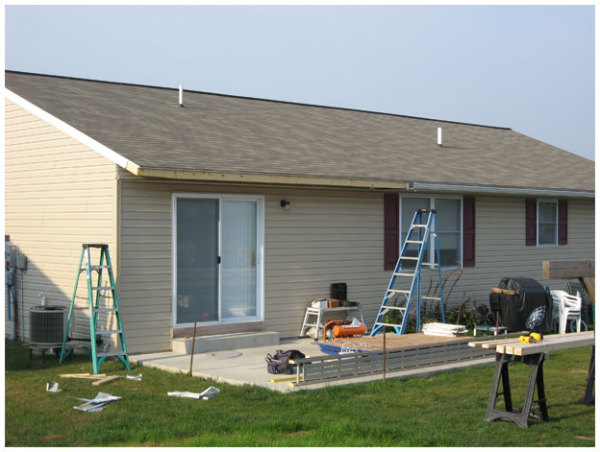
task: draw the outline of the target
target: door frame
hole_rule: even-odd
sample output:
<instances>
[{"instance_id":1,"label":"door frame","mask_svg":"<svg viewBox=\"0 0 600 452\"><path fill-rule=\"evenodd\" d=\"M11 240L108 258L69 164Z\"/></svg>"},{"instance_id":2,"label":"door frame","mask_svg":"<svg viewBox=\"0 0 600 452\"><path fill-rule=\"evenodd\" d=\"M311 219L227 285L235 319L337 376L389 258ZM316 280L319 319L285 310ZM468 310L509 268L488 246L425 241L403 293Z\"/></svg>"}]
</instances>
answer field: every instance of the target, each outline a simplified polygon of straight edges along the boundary
<instances>
[{"instance_id":1,"label":"door frame","mask_svg":"<svg viewBox=\"0 0 600 452\"><path fill-rule=\"evenodd\" d=\"M201 326L211 326L264 321L264 233L265 229L264 220L264 196L248 194L222 194L183 192L172 192L172 241L171 245L172 255L172 268L171 272L172 280L172 325L173 329L193 326L193 323L177 323L177 199L182 198L215 199L219 201L218 240L218 252L221 256L221 215L222 201L256 201L256 244L257 252L256 261L257 279L256 290L257 316L238 319L231 319L201 322ZM221 303L221 263L218 263L218 308L220 317Z\"/></svg>"}]
</instances>

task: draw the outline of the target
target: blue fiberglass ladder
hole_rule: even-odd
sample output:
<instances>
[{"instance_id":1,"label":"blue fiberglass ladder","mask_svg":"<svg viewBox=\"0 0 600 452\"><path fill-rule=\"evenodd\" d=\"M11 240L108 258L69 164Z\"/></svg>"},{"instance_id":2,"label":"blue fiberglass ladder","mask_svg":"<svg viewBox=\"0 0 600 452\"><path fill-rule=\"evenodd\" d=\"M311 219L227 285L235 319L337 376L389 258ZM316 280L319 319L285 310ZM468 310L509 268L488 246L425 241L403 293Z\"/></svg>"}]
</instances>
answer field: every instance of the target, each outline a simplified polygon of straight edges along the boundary
<instances>
[{"instance_id":1,"label":"blue fiberglass ladder","mask_svg":"<svg viewBox=\"0 0 600 452\"><path fill-rule=\"evenodd\" d=\"M117 357L128 371L130 367L123 329L116 289L109 252L107 244L83 244L73 296L69 311L59 362L62 363L73 350L67 343L69 328L73 314L78 285L81 273L85 272L86 277L90 327L90 347L89 352L92 362L94 374L98 374L101 365L107 357ZM111 352L97 350L97 345L96 341L98 336L117 336L117 341L120 346L120 350ZM115 313L117 326L117 330L97 330L100 315ZM90 248L100 250L99 265L91 265ZM107 271L109 285L102 286L103 269ZM93 271L97 272L97 285L92 284ZM85 257L85 267L82 266ZM105 300L101 304L101 298ZM108 323L107 317L104 322Z\"/></svg>"},{"instance_id":2,"label":"blue fiberglass ladder","mask_svg":"<svg viewBox=\"0 0 600 452\"><path fill-rule=\"evenodd\" d=\"M375 321L370 335L374 337L383 327L393 327L397 334L404 334L413 302L416 298L416 331L420 333L420 323L421 301L425 299L439 301L441 305L442 322L445 322L442 279L440 265L440 259L439 240L437 232L437 214L435 209L418 209L415 213L396 265L389 283L378 314ZM438 276L440 297L421 296L421 266L428 266L437 270ZM433 263L423 262L427 252L427 245L432 234L437 261ZM403 286L396 281L401 278L405 282L410 278L410 287L406 289L397 288ZM408 255L411 245L417 245L417 256ZM393 298L400 298L400 305L392 301ZM408 262L414 263L414 267L404 268L408 266ZM413 247L411 254L415 252Z\"/></svg>"}]
</instances>

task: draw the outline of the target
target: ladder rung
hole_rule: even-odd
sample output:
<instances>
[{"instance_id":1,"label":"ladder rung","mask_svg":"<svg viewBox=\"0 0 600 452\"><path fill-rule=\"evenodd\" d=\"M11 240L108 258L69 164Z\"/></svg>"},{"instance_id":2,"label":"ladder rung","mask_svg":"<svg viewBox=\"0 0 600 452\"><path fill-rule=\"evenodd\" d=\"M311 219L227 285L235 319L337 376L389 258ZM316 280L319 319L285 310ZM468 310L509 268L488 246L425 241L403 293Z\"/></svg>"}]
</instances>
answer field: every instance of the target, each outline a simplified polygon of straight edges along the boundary
<instances>
[{"instance_id":1,"label":"ladder rung","mask_svg":"<svg viewBox=\"0 0 600 452\"><path fill-rule=\"evenodd\" d=\"M96 356L99 357L103 357L122 356L126 356L126 353L123 351L119 351L121 352L109 352L97 353Z\"/></svg>"},{"instance_id":2,"label":"ladder rung","mask_svg":"<svg viewBox=\"0 0 600 452\"><path fill-rule=\"evenodd\" d=\"M388 306L386 305L385 307L384 305L382 310L394 310L405 311L406 309L406 307Z\"/></svg>"},{"instance_id":3,"label":"ladder rung","mask_svg":"<svg viewBox=\"0 0 600 452\"><path fill-rule=\"evenodd\" d=\"M425 224L415 224L411 225L411 228L427 228L427 225Z\"/></svg>"},{"instance_id":4,"label":"ladder rung","mask_svg":"<svg viewBox=\"0 0 600 452\"><path fill-rule=\"evenodd\" d=\"M397 272L393 274L396 276L405 276L414 277L415 273L409 273Z\"/></svg>"},{"instance_id":5,"label":"ladder rung","mask_svg":"<svg viewBox=\"0 0 600 452\"><path fill-rule=\"evenodd\" d=\"M412 260L416 261L420 258L417 257L409 256L403 256L402 255L401 260Z\"/></svg>"},{"instance_id":6,"label":"ladder rung","mask_svg":"<svg viewBox=\"0 0 600 452\"><path fill-rule=\"evenodd\" d=\"M113 290L115 289L111 286L94 286L90 288L93 290L99 290L97 291L106 290Z\"/></svg>"},{"instance_id":7,"label":"ladder rung","mask_svg":"<svg viewBox=\"0 0 600 452\"><path fill-rule=\"evenodd\" d=\"M118 312L118 309L113 307L114 308L94 308L94 312L102 313L113 312Z\"/></svg>"},{"instance_id":8,"label":"ladder rung","mask_svg":"<svg viewBox=\"0 0 600 452\"><path fill-rule=\"evenodd\" d=\"M441 301L441 297L436 297L422 296L421 299L433 300L440 301Z\"/></svg>"},{"instance_id":9,"label":"ladder rung","mask_svg":"<svg viewBox=\"0 0 600 452\"><path fill-rule=\"evenodd\" d=\"M108 269L112 267L108 265L94 265L89 267L91 268L89 269L93 270L104 269Z\"/></svg>"},{"instance_id":10,"label":"ladder rung","mask_svg":"<svg viewBox=\"0 0 600 452\"><path fill-rule=\"evenodd\" d=\"M400 324L394 324L388 323L376 322L375 325L376 326L380 325L383 326L398 327L402 325Z\"/></svg>"},{"instance_id":11,"label":"ladder rung","mask_svg":"<svg viewBox=\"0 0 600 452\"><path fill-rule=\"evenodd\" d=\"M434 267L437 266L437 263L423 263L420 265L426 266L430 266Z\"/></svg>"},{"instance_id":12,"label":"ladder rung","mask_svg":"<svg viewBox=\"0 0 600 452\"><path fill-rule=\"evenodd\" d=\"M393 293L398 293L409 294L410 292L410 290L393 289L389 289L388 292Z\"/></svg>"},{"instance_id":13,"label":"ladder rung","mask_svg":"<svg viewBox=\"0 0 600 452\"><path fill-rule=\"evenodd\" d=\"M421 244L425 242L424 241L416 240L406 240L405 243L417 244Z\"/></svg>"},{"instance_id":14,"label":"ladder rung","mask_svg":"<svg viewBox=\"0 0 600 452\"><path fill-rule=\"evenodd\" d=\"M122 330L96 330L96 334L99 335L104 335L121 334L122 332Z\"/></svg>"}]
</instances>

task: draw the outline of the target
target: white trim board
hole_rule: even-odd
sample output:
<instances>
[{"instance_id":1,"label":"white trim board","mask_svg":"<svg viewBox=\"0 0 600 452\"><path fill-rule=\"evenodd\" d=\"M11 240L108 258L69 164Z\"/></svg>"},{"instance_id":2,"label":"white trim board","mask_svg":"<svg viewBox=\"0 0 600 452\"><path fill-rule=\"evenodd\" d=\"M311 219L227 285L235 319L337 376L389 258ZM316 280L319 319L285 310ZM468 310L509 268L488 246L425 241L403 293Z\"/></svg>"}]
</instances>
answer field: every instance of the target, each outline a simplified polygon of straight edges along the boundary
<instances>
[{"instance_id":1,"label":"white trim board","mask_svg":"<svg viewBox=\"0 0 600 452\"><path fill-rule=\"evenodd\" d=\"M54 127L78 141L89 148L123 168L132 167L139 167L137 165L116 152L87 135L44 110L28 101L5 87L5 97L12 102Z\"/></svg>"}]
</instances>

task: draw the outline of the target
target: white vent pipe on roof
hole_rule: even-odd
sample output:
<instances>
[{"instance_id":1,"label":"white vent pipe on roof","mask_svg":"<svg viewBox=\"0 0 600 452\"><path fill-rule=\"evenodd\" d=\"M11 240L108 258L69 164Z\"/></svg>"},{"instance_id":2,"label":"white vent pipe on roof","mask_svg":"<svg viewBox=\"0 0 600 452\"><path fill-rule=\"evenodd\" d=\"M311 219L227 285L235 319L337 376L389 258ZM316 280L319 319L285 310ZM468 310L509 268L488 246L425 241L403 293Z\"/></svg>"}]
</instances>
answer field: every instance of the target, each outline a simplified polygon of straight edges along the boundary
<instances>
[{"instance_id":1,"label":"white vent pipe on roof","mask_svg":"<svg viewBox=\"0 0 600 452\"><path fill-rule=\"evenodd\" d=\"M442 141L442 127L438 127L437 136L437 142L438 146L442 146L443 142Z\"/></svg>"},{"instance_id":2,"label":"white vent pipe on roof","mask_svg":"<svg viewBox=\"0 0 600 452\"><path fill-rule=\"evenodd\" d=\"M183 86L181 85L179 85L179 104L182 108L183 106Z\"/></svg>"}]
</instances>

